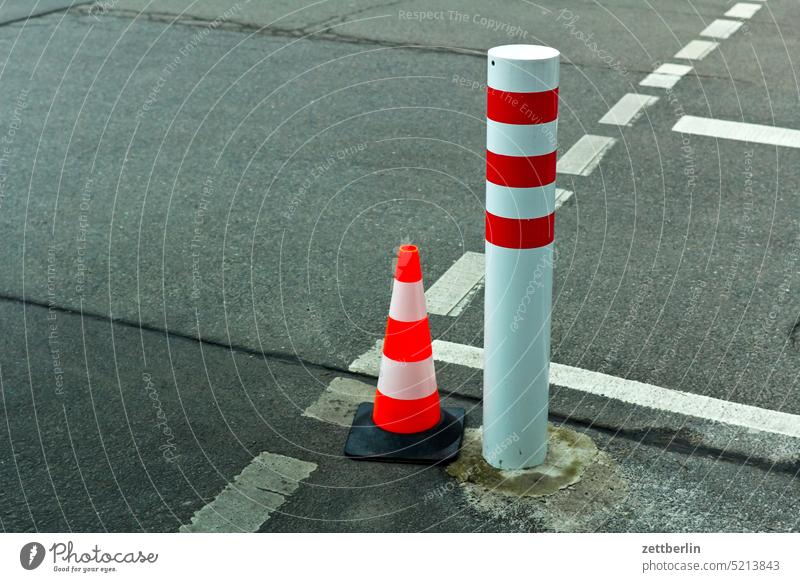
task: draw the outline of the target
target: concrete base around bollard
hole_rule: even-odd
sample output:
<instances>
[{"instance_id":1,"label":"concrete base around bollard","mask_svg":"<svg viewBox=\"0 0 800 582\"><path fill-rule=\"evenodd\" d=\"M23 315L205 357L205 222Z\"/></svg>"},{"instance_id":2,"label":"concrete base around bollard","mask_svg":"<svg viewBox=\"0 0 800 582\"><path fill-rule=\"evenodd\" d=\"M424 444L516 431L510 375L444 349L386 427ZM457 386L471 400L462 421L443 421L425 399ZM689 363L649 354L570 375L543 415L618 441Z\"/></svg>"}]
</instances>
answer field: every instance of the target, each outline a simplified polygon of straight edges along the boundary
<instances>
[{"instance_id":1,"label":"concrete base around bollard","mask_svg":"<svg viewBox=\"0 0 800 582\"><path fill-rule=\"evenodd\" d=\"M552 495L558 491L579 482L587 468L595 461L600 452L589 437L563 426L555 426L551 424L548 427L548 452L544 463L530 469L502 470L489 465L484 459L481 452L481 433L479 429L466 430L461 456L447 468L447 473L461 481L476 484L495 493L519 497L542 497Z\"/></svg>"}]
</instances>

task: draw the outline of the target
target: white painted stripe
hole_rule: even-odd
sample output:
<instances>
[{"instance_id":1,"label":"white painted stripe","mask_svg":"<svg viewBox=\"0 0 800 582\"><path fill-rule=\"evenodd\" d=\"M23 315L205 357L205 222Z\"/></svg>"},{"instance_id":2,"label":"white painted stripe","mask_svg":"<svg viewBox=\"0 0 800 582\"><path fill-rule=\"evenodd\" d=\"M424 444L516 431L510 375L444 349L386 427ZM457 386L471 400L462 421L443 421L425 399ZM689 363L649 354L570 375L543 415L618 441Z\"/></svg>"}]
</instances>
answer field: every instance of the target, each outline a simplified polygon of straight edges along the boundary
<instances>
[{"instance_id":1,"label":"white painted stripe","mask_svg":"<svg viewBox=\"0 0 800 582\"><path fill-rule=\"evenodd\" d=\"M664 63L654 70L654 73L661 74L675 75L680 77L686 75L694 68L690 65L679 64L669 63Z\"/></svg>"},{"instance_id":2,"label":"white painted stripe","mask_svg":"<svg viewBox=\"0 0 800 582\"><path fill-rule=\"evenodd\" d=\"M483 369L483 349L478 347L439 340L434 340L432 345L435 360L451 364L461 365L476 369Z\"/></svg>"},{"instance_id":3,"label":"white painted stripe","mask_svg":"<svg viewBox=\"0 0 800 582\"><path fill-rule=\"evenodd\" d=\"M440 315L458 316L463 310L464 299L473 294L479 287L483 279L485 266L483 254L467 251L427 290L426 295L429 313Z\"/></svg>"},{"instance_id":4,"label":"white painted stripe","mask_svg":"<svg viewBox=\"0 0 800 582\"><path fill-rule=\"evenodd\" d=\"M526 125L522 124L508 124L487 119L487 149L493 153L510 156L537 156L550 153L557 149L557 120L547 123Z\"/></svg>"},{"instance_id":5,"label":"white painted stripe","mask_svg":"<svg viewBox=\"0 0 800 582\"><path fill-rule=\"evenodd\" d=\"M348 378L336 377L322 393L319 398L302 413L303 416L313 418L328 423L344 427L351 426L356 409L360 403L374 401L376 386L363 383Z\"/></svg>"},{"instance_id":6,"label":"white painted stripe","mask_svg":"<svg viewBox=\"0 0 800 582\"><path fill-rule=\"evenodd\" d=\"M684 47L673 56L676 58L682 58L692 60L701 60L713 51L718 45L718 43L713 41L699 40L692 40Z\"/></svg>"},{"instance_id":7,"label":"white painted stripe","mask_svg":"<svg viewBox=\"0 0 800 582\"><path fill-rule=\"evenodd\" d=\"M572 191L557 188L556 191L555 209L557 210L567 201L572 197L573 193Z\"/></svg>"},{"instance_id":8,"label":"white painted stripe","mask_svg":"<svg viewBox=\"0 0 800 582\"><path fill-rule=\"evenodd\" d=\"M645 77L638 85L645 86L663 88L672 88L680 79L691 71L693 67L688 65L675 64L671 63L664 63L657 68L650 74Z\"/></svg>"},{"instance_id":9,"label":"white painted stripe","mask_svg":"<svg viewBox=\"0 0 800 582\"><path fill-rule=\"evenodd\" d=\"M755 143L796 148L800 148L800 130L763 125L691 116L684 116L671 128L676 132Z\"/></svg>"},{"instance_id":10,"label":"white painted stripe","mask_svg":"<svg viewBox=\"0 0 800 582\"><path fill-rule=\"evenodd\" d=\"M742 22L738 21L721 19L717 19L710 23L703 31L699 32L701 36L719 39L727 39L733 34L742 26Z\"/></svg>"},{"instance_id":11,"label":"white painted stripe","mask_svg":"<svg viewBox=\"0 0 800 582\"><path fill-rule=\"evenodd\" d=\"M551 362L550 367L550 380L552 384L641 406L699 418L759 431L800 438L800 416L775 410L761 408L696 394L688 393ZM483 350L477 347L436 340L433 344L434 360L479 369L483 368ZM367 360L362 360L363 367ZM377 366L376 358L373 367Z\"/></svg>"},{"instance_id":12,"label":"white painted stripe","mask_svg":"<svg viewBox=\"0 0 800 582\"><path fill-rule=\"evenodd\" d=\"M631 126L635 120L639 118L647 107L651 106L658 101L658 97L643 94L629 93L618 100L618 101L604 116L600 118L599 123L623 126Z\"/></svg>"},{"instance_id":13,"label":"white painted stripe","mask_svg":"<svg viewBox=\"0 0 800 582\"><path fill-rule=\"evenodd\" d=\"M389 316L398 321L410 322L417 321L424 319L426 315L426 309L424 289L422 281L418 281L412 283L399 281L395 278L391 298Z\"/></svg>"},{"instance_id":14,"label":"white painted stripe","mask_svg":"<svg viewBox=\"0 0 800 582\"><path fill-rule=\"evenodd\" d=\"M662 88L666 89L671 88L682 78L676 75L655 73L649 73L643 80L639 82L639 86L644 86Z\"/></svg>"},{"instance_id":15,"label":"white painted stripe","mask_svg":"<svg viewBox=\"0 0 800 582\"><path fill-rule=\"evenodd\" d=\"M746 3L737 3L727 11L724 15L728 17L736 18L749 19L762 8L760 4Z\"/></svg>"},{"instance_id":16,"label":"white painted stripe","mask_svg":"<svg viewBox=\"0 0 800 582\"><path fill-rule=\"evenodd\" d=\"M383 354L381 361L381 366L377 386L380 392L389 397L401 400L415 400L428 396L437 390L433 357L415 362L401 362L395 361Z\"/></svg>"},{"instance_id":17,"label":"white painted stripe","mask_svg":"<svg viewBox=\"0 0 800 582\"><path fill-rule=\"evenodd\" d=\"M516 188L499 185L486 181L486 210L492 214L508 218L536 218L550 215L554 210L556 189L555 182L540 187Z\"/></svg>"},{"instance_id":18,"label":"white painted stripe","mask_svg":"<svg viewBox=\"0 0 800 582\"><path fill-rule=\"evenodd\" d=\"M211 502L196 512L192 518L191 523L180 527L179 532L255 532L285 501L298 487L300 482L305 479L317 468L316 464L268 452L264 452L259 455Z\"/></svg>"},{"instance_id":19,"label":"white painted stripe","mask_svg":"<svg viewBox=\"0 0 800 582\"><path fill-rule=\"evenodd\" d=\"M382 357L382 348L383 340L377 340L375 344L366 352L354 360L350 365L348 369L353 372L366 375L372 376L377 378Z\"/></svg>"},{"instance_id":20,"label":"white painted stripe","mask_svg":"<svg viewBox=\"0 0 800 582\"><path fill-rule=\"evenodd\" d=\"M552 384L602 396L641 406L704 419L760 431L800 438L800 416L778 411L756 407L697 394L683 392L568 366L553 363L550 368Z\"/></svg>"},{"instance_id":21,"label":"white painted stripe","mask_svg":"<svg viewBox=\"0 0 800 582\"><path fill-rule=\"evenodd\" d=\"M611 148L616 141L614 138L587 134L581 137L557 162L557 173L587 176L598 166L606 152Z\"/></svg>"}]
</instances>

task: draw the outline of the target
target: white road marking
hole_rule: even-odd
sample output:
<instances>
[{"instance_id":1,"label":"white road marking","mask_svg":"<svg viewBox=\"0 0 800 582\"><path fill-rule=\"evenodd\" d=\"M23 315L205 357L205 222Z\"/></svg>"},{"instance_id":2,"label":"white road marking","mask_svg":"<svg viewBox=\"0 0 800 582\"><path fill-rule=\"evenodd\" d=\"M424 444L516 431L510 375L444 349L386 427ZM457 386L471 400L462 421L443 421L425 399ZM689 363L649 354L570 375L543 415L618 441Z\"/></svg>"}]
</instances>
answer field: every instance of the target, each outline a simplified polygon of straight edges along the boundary
<instances>
[{"instance_id":1,"label":"white road marking","mask_svg":"<svg viewBox=\"0 0 800 582\"><path fill-rule=\"evenodd\" d=\"M351 426L356 409L360 403L373 401L375 394L376 386L362 383L352 379L336 377L323 392L317 401L311 405L303 412L303 416L312 418L340 426L347 427Z\"/></svg>"},{"instance_id":2,"label":"white road marking","mask_svg":"<svg viewBox=\"0 0 800 582\"><path fill-rule=\"evenodd\" d=\"M381 360L383 340L377 340L373 347L353 361L349 366L349 370L353 372L371 376L378 378L380 362Z\"/></svg>"},{"instance_id":3,"label":"white road marking","mask_svg":"<svg viewBox=\"0 0 800 582\"><path fill-rule=\"evenodd\" d=\"M573 192L568 190L556 188L555 210L557 210L568 200L573 196Z\"/></svg>"},{"instance_id":4,"label":"white road marking","mask_svg":"<svg viewBox=\"0 0 800 582\"><path fill-rule=\"evenodd\" d=\"M671 128L676 132L755 143L796 148L800 148L800 130L740 122L690 116L684 116Z\"/></svg>"},{"instance_id":5,"label":"white road marking","mask_svg":"<svg viewBox=\"0 0 800 582\"><path fill-rule=\"evenodd\" d=\"M557 173L586 176L590 175L599 164L605 154L613 145L617 141L614 138L587 134L581 137L557 162Z\"/></svg>"},{"instance_id":6,"label":"white road marking","mask_svg":"<svg viewBox=\"0 0 800 582\"><path fill-rule=\"evenodd\" d=\"M469 251L463 254L426 292L428 312L432 314L458 316L468 304L470 298L475 294L482 284L485 268L483 254Z\"/></svg>"},{"instance_id":7,"label":"white road marking","mask_svg":"<svg viewBox=\"0 0 800 582\"><path fill-rule=\"evenodd\" d=\"M667 89L673 87L681 78L680 76L674 75L654 73L649 73L643 80L639 82L640 86L654 87Z\"/></svg>"},{"instance_id":8,"label":"white road marking","mask_svg":"<svg viewBox=\"0 0 800 582\"><path fill-rule=\"evenodd\" d=\"M268 452L264 452L259 455L211 502L195 513L190 524L181 526L179 532L255 532L285 501L298 487L301 481L306 478L317 468L316 464Z\"/></svg>"},{"instance_id":9,"label":"white road marking","mask_svg":"<svg viewBox=\"0 0 800 582\"><path fill-rule=\"evenodd\" d=\"M663 88L671 88L685 75L693 69L688 65L684 65L668 63L664 63L643 79L638 85L645 86Z\"/></svg>"},{"instance_id":10,"label":"white road marking","mask_svg":"<svg viewBox=\"0 0 800 582\"><path fill-rule=\"evenodd\" d=\"M727 11L724 15L728 17L736 18L749 19L758 12L761 7L761 4L745 3L737 3Z\"/></svg>"},{"instance_id":11,"label":"white road marking","mask_svg":"<svg viewBox=\"0 0 800 582\"><path fill-rule=\"evenodd\" d=\"M483 369L483 349L478 347L439 340L434 340L432 344L434 359L443 362L451 364L462 365L477 369Z\"/></svg>"},{"instance_id":12,"label":"white road marking","mask_svg":"<svg viewBox=\"0 0 800 582\"><path fill-rule=\"evenodd\" d=\"M639 118L646 108L654 104L658 101L658 97L643 94L627 93L602 117L600 118L599 123L623 126L631 126L635 120Z\"/></svg>"},{"instance_id":13,"label":"white road marking","mask_svg":"<svg viewBox=\"0 0 800 582\"><path fill-rule=\"evenodd\" d=\"M785 435L795 438L800 438L800 416L774 410L766 409L696 394L670 389L559 364L551 363L550 378L553 384L622 401L641 406L699 418L759 431Z\"/></svg>"},{"instance_id":14,"label":"white road marking","mask_svg":"<svg viewBox=\"0 0 800 582\"><path fill-rule=\"evenodd\" d=\"M800 438L800 416L774 410L766 409L696 394L688 393L551 362L550 369L550 384L601 396L645 407L713 421L759 431ZM433 341L433 354L436 361L479 369L483 368L483 348L438 340ZM360 373L376 376L380 358L374 358L375 347L358 359ZM380 353L380 341L376 351Z\"/></svg>"},{"instance_id":15,"label":"white road marking","mask_svg":"<svg viewBox=\"0 0 800 582\"><path fill-rule=\"evenodd\" d=\"M742 22L738 21L721 19L717 19L708 25L704 30L700 32L700 36L721 39L727 39L733 34L742 26Z\"/></svg>"},{"instance_id":16,"label":"white road marking","mask_svg":"<svg viewBox=\"0 0 800 582\"><path fill-rule=\"evenodd\" d=\"M669 63L662 63L658 68L654 70L654 73L675 75L679 76L683 76L687 74L691 71L693 67L689 65Z\"/></svg>"},{"instance_id":17,"label":"white road marking","mask_svg":"<svg viewBox=\"0 0 800 582\"><path fill-rule=\"evenodd\" d=\"M682 58L692 60L701 60L713 51L718 45L718 43L713 41L699 40L692 40L684 47L673 56L676 58Z\"/></svg>"}]
</instances>

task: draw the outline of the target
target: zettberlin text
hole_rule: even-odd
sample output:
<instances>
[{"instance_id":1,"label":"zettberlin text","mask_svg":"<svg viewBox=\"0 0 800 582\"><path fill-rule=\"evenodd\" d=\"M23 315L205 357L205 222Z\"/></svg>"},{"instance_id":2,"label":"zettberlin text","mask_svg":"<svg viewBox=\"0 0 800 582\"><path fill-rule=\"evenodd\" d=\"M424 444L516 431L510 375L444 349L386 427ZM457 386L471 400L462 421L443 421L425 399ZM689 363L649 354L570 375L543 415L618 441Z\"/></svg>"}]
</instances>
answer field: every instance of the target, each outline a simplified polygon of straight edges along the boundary
<instances>
[{"instance_id":1,"label":"zettberlin text","mask_svg":"<svg viewBox=\"0 0 800 582\"><path fill-rule=\"evenodd\" d=\"M685 543L681 545L674 545L668 543L653 545L642 545L642 553L671 554L671 553L684 554L697 554L701 553L701 549L699 545L689 544L691 543Z\"/></svg>"}]
</instances>

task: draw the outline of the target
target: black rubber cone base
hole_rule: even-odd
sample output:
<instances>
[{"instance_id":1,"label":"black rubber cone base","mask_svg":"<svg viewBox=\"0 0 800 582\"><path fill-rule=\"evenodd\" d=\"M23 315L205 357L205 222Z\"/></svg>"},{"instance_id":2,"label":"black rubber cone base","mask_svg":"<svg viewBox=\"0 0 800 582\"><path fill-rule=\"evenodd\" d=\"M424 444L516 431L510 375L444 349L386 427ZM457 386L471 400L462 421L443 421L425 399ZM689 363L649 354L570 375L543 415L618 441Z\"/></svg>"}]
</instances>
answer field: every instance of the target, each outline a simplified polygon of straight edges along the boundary
<instances>
[{"instance_id":1,"label":"black rubber cone base","mask_svg":"<svg viewBox=\"0 0 800 582\"><path fill-rule=\"evenodd\" d=\"M465 410L461 408L442 408L442 418L435 427L421 433L407 434L392 433L379 428L372 420L373 403L361 403L358 408L345 445L345 455L353 459L420 464L431 464L444 463L454 460L459 452L463 435Z\"/></svg>"}]
</instances>

